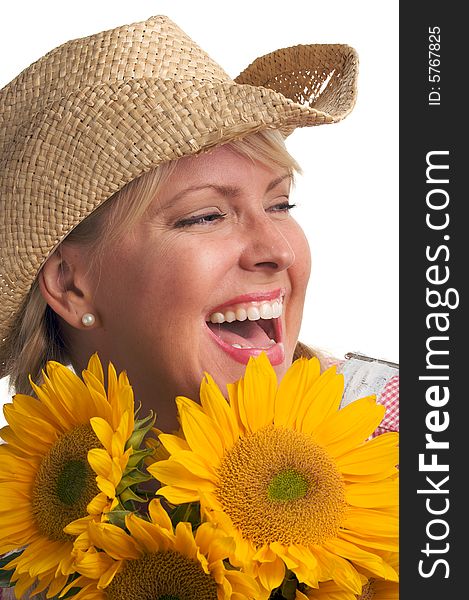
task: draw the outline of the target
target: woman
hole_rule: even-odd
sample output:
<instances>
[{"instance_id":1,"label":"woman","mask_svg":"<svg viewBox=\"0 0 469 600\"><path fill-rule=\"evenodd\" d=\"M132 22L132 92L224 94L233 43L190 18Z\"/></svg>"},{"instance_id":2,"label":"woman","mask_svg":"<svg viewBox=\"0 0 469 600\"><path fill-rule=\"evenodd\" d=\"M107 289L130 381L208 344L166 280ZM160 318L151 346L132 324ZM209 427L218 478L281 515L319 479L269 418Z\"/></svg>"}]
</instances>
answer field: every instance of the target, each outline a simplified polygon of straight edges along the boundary
<instances>
[{"instance_id":1,"label":"woman","mask_svg":"<svg viewBox=\"0 0 469 600\"><path fill-rule=\"evenodd\" d=\"M296 128L338 122L350 113L356 98L357 56L351 47L339 45L313 45L282 49L256 60L233 82L214 61L168 18L160 16L66 43L31 65L0 92L1 211L6 217L0 233L2 252L0 320L2 376L9 375L17 392L30 393L29 375L38 382L45 363L51 359L70 364L79 374L93 352L128 373L136 396L146 410L155 409L159 428L169 431L177 428L175 395L197 398L203 372L210 373L222 390L241 376L250 357L265 351L280 380L296 356L312 354L297 341L310 269L309 247L300 227L290 213L289 193L298 165L285 149L284 138Z\"/></svg>"}]
</instances>

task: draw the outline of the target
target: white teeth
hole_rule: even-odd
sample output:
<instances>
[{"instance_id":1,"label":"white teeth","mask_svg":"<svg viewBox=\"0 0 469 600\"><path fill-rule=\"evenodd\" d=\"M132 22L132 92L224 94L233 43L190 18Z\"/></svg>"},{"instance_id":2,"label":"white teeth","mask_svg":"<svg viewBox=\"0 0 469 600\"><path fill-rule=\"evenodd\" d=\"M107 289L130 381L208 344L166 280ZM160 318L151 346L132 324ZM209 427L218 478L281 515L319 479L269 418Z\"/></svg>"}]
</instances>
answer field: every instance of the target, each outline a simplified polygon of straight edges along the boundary
<instances>
[{"instance_id":1,"label":"white teeth","mask_svg":"<svg viewBox=\"0 0 469 600\"><path fill-rule=\"evenodd\" d=\"M238 308L236 311L236 320L241 321L245 321L247 318L247 311L243 308Z\"/></svg>"},{"instance_id":2,"label":"white teeth","mask_svg":"<svg viewBox=\"0 0 469 600\"><path fill-rule=\"evenodd\" d=\"M235 321L236 319L236 315L234 311L226 311L225 316L224 314L225 320L226 322L230 323Z\"/></svg>"},{"instance_id":3,"label":"white teeth","mask_svg":"<svg viewBox=\"0 0 469 600\"><path fill-rule=\"evenodd\" d=\"M244 321L247 319L251 321L255 321L261 319L267 319L278 318L282 315L283 307L281 300L275 300L271 302L263 302L260 304L247 304L244 306L239 306L236 308L229 309L224 312L215 312L210 315L209 320L215 324L221 324L225 322L231 323L235 321Z\"/></svg>"},{"instance_id":4,"label":"white teeth","mask_svg":"<svg viewBox=\"0 0 469 600\"><path fill-rule=\"evenodd\" d=\"M230 345L234 348L241 349L250 349L253 347L249 346L243 346L237 343L234 343ZM272 339L270 340L269 341L269 345L262 348L261 349L267 350L277 343Z\"/></svg>"},{"instance_id":5,"label":"white teeth","mask_svg":"<svg viewBox=\"0 0 469 600\"><path fill-rule=\"evenodd\" d=\"M258 308L254 306L250 306L247 310L247 316L250 321L252 321L259 320L261 317L260 312Z\"/></svg>"},{"instance_id":6,"label":"white teeth","mask_svg":"<svg viewBox=\"0 0 469 600\"><path fill-rule=\"evenodd\" d=\"M272 305L265 303L260 306L259 313L260 311L260 317L263 319L271 319L273 315Z\"/></svg>"},{"instance_id":7,"label":"white teeth","mask_svg":"<svg viewBox=\"0 0 469 600\"><path fill-rule=\"evenodd\" d=\"M224 314L220 312L214 312L210 317L210 321L213 323L220 324L224 322L225 320Z\"/></svg>"},{"instance_id":8,"label":"white teeth","mask_svg":"<svg viewBox=\"0 0 469 600\"><path fill-rule=\"evenodd\" d=\"M281 316L282 312L282 306L278 301L274 301L272 304L272 316L273 318L277 318Z\"/></svg>"}]
</instances>

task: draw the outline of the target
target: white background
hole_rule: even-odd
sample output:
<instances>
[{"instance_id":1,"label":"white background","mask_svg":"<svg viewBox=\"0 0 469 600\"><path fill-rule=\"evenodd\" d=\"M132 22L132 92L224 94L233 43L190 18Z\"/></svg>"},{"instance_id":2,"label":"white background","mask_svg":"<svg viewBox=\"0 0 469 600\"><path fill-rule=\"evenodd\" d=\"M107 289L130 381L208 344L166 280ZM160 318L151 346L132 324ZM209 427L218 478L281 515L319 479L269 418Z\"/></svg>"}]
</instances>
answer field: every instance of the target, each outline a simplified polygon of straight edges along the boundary
<instances>
[{"instance_id":1,"label":"white background","mask_svg":"<svg viewBox=\"0 0 469 600\"><path fill-rule=\"evenodd\" d=\"M332 2L301 0L290 2L270 0L199 1L155 0L81 0L77 2L43 0L3 2L0 8L0 87L4 86L24 68L54 47L68 40L161 14L169 16L233 77L258 56L279 48L304 43L346 43L356 48L360 59L359 90L356 107L349 117L337 124L297 130L288 140L288 147L304 169L304 175L299 178L293 198L298 206L294 214L305 230L311 247L313 266L300 340L342 357L347 351L359 351L371 356L399 362L398 320L398 1L336 0ZM0 401L8 398L6 382L0 380Z\"/></svg>"}]
</instances>

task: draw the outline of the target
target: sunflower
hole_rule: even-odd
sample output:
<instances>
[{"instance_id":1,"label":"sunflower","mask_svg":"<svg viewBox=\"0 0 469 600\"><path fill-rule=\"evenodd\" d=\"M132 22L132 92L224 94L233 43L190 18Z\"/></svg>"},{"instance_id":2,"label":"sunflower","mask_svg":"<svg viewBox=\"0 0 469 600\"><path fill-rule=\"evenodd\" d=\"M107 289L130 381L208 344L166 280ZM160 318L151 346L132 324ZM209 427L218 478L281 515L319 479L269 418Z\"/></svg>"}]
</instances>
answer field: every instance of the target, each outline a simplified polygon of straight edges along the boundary
<instances>
[{"instance_id":1,"label":"sunflower","mask_svg":"<svg viewBox=\"0 0 469 600\"><path fill-rule=\"evenodd\" d=\"M81 532L89 519L100 519L104 510L110 510L116 499L116 487L120 482L133 449L126 447L134 429L133 393L124 372L118 377L113 366L109 364L107 393L104 384L104 374L98 355L93 355L83 373L83 380L65 366L53 361L49 362L43 375L44 383L39 386L31 382L36 397L19 394L15 395L11 404L5 405L4 412L8 425L0 430L0 435L7 444L0 445L0 554L16 549L24 549L5 568L15 569L12 578L18 598L29 587L36 584L39 591L48 587L51 595L60 591L73 571L72 560L73 537L63 529L77 519L81 520Z\"/></svg>"},{"instance_id":2,"label":"sunflower","mask_svg":"<svg viewBox=\"0 0 469 600\"><path fill-rule=\"evenodd\" d=\"M184 439L168 434L160 434L160 439L170 453L171 457L147 468L164 486L157 492L173 504L201 502L208 518L219 524L235 541L235 550L229 561L256 576L265 590L272 590L282 583L287 568L304 584L316 589L321 581L334 580L339 587L358 595L363 591L359 570L365 568L377 577L396 581L398 573L378 554L377 550L398 551L398 471L398 435L391 432L365 441L379 424L385 409L377 404L374 396L359 399L338 411L343 391L343 377L332 367L321 374L318 360L301 358L294 362L278 386L274 371L265 354L249 360L243 379L228 386L229 403L210 376L206 375L201 385L200 405L184 397L176 398Z\"/></svg>"},{"instance_id":3,"label":"sunflower","mask_svg":"<svg viewBox=\"0 0 469 600\"><path fill-rule=\"evenodd\" d=\"M319 589L311 589L302 593L298 591L295 600L399 600L399 586L398 582L372 577L369 578L362 574L362 592L358 595L342 589L333 581L324 582L320 584ZM383 553L383 555L392 567L398 572L399 568L399 557L398 553Z\"/></svg>"},{"instance_id":4,"label":"sunflower","mask_svg":"<svg viewBox=\"0 0 469 600\"><path fill-rule=\"evenodd\" d=\"M194 536L190 523L180 521L174 529L168 514L156 498L149 503L149 521L131 513L127 515L125 521L127 531L113 524L93 522L89 524L89 539L92 545L85 551L77 549L75 567L81 576L68 586L82 588L75 596L76 600L86 599L105 600L141 600L145 598L199 600L228 600L257 599L258 587L255 581L248 575L232 569L226 569L223 561L232 550L233 541L213 524L208 522L200 524Z\"/></svg>"}]
</instances>

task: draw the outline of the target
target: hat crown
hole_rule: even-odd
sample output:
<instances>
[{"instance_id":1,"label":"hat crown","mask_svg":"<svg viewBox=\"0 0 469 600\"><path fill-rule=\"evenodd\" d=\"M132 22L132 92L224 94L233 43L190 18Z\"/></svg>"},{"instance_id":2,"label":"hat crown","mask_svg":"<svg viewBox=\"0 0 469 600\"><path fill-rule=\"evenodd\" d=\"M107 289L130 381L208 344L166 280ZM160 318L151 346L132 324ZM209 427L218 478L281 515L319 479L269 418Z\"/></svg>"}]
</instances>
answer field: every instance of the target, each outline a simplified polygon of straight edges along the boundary
<instances>
[{"instance_id":1,"label":"hat crown","mask_svg":"<svg viewBox=\"0 0 469 600\"><path fill-rule=\"evenodd\" d=\"M153 16L146 20L69 41L57 47L28 67L0 91L0 343L12 333L17 315L41 266L67 234L105 201L131 181L163 163L202 152L264 129L277 129L287 136L296 128L336 122L346 117L354 105L358 60L352 47L336 44L311 44L279 49L255 60L234 80L167 16Z\"/></svg>"},{"instance_id":2,"label":"hat crown","mask_svg":"<svg viewBox=\"0 0 469 600\"><path fill-rule=\"evenodd\" d=\"M184 32L166 16L158 15L141 22L130 24L66 42L52 50L28 67L0 91L0 126L7 126L9 139L15 127L54 101L87 88L114 84L128 80L145 78L178 81L232 81L221 67ZM3 137L0 130L0 142Z\"/></svg>"}]
</instances>

